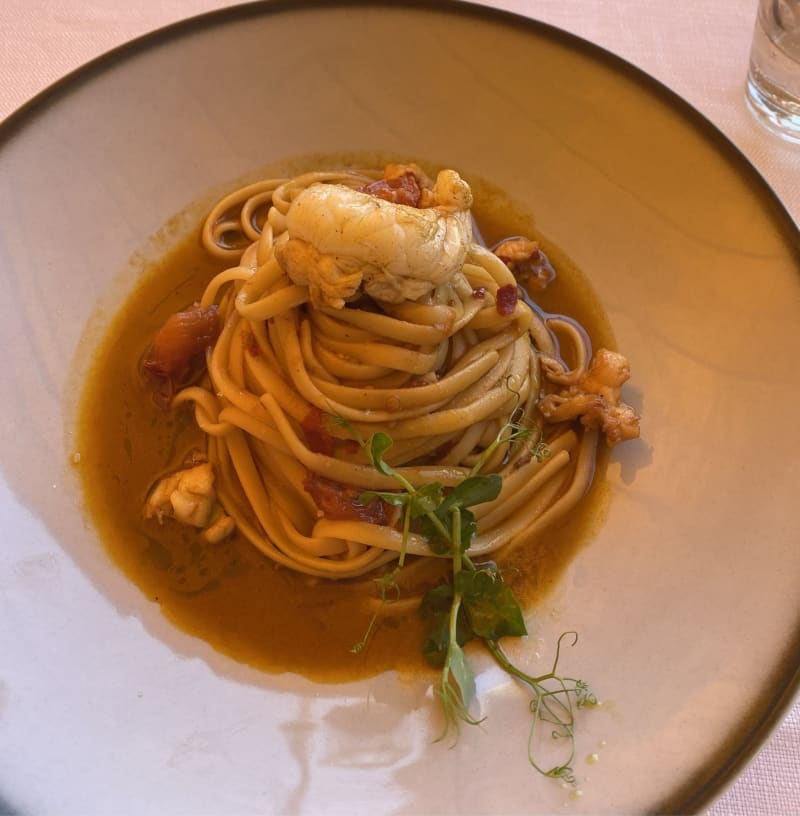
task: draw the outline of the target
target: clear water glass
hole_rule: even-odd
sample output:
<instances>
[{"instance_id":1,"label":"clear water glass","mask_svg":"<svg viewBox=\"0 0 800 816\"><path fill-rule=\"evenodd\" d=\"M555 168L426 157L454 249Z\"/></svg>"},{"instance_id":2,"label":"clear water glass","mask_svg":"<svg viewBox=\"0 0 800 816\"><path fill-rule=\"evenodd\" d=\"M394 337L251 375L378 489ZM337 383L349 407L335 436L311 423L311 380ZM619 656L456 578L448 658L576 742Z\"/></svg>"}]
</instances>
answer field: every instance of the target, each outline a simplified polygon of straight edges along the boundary
<instances>
[{"instance_id":1,"label":"clear water glass","mask_svg":"<svg viewBox=\"0 0 800 816\"><path fill-rule=\"evenodd\" d=\"M772 131L787 139L800 143L800 0L759 0L758 9L751 50L746 91L746 101L758 120Z\"/></svg>"}]
</instances>

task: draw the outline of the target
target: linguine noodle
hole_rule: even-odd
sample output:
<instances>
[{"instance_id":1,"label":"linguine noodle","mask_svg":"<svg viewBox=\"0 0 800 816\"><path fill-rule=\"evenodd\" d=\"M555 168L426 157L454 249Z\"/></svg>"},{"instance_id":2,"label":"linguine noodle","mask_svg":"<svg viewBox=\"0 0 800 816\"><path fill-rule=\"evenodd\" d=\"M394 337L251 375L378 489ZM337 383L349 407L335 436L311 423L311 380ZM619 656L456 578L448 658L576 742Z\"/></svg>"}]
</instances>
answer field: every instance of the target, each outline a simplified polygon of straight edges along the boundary
<instances>
[{"instance_id":1,"label":"linguine noodle","mask_svg":"<svg viewBox=\"0 0 800 816\"><path fill-rule=\"evenodd\" d=\"M478 531L467 554L477 558L513 548L569 512L584 494L592 477L599 430L575 420L550 422L539 409L542 396L557 389L547 377L542 361L565 382L575 382L588 369L592 352L586 334L569 318L545 315L520 297L507 309L498 308L498 292L518 282L504 261L473 240L459 273L421 298L392 303L354 297L341 309L315 301L309 286L292 280L280 264L276 248L284 238L291 203L312 184L335 184L358 190L381 176L371 171L309 174L247 185L225 197L210 213L201 232L204 248L229 266L208 283L199 306L218 304L222 332L206 353L207 376L176 394L172 404L193 403L197 423L207 436L206 457L214 468L217 497L243 536L275 562L311 576L351 579L398 559L402 548L410 555L433 556L425 538L412 532L404 537L396 512L381 524L366 518L334 518L322 514L307 487L310 477L354 492L398 490L397 481L373 468L357 441L383 430L394 440L384 458L416 487L435 481L451 487L463 481L511 418L532 430L530 436L500 443L480 471L500 474L504 483L499 498L474 508ZM314 441L321 434L328 442L321 446ZM573 368L560 363L562 352Z\"/></svg>"}]
</instances>

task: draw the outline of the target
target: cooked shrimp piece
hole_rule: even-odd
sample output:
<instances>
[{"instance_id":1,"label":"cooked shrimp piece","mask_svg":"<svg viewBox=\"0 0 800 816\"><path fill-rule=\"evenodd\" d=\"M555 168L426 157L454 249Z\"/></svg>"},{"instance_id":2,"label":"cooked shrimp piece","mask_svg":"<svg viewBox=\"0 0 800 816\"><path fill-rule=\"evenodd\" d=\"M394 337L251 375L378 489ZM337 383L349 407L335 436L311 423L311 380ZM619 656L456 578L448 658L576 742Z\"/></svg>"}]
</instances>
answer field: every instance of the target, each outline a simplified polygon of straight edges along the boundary
<instances>
[{"instance_id":1,"label":"cooked shrimp piece","mask_svg":"<svg viewBox=\"0 0 800 816\"><path fill-rule=\"evenodd\" d=\"M538 242L526 238L522 236L504 239L492 249L493 253L502 260L518 280L538 289L545 289L550 282L555 278L555 271L549 261L540 249Z\"/></svg>"},{"instance_id":2,"label":"cooked shrimp piece","mask_svg":"<svg viewBox=\"0 0 800 816\"><path fill-rule=\"evenodd\" d=\"M286 233L276 242L275 255L280 265L296 285L308 285L314 305L340 308L363 291L378 301L394 303L418 299L451 280L461 271L472 240L471 204L472 195L469 185L453 170L443 170L438 175L432 191L433 206L421 208L395 203L342 185L317 183L306 188L292 203L286 215Z\"/></svg>"},{"instance_id":3,"label":"cooked shrimp piece","mask_svg":"<svg viewBox=\"0 0 800 816\"><path fill-rule=\"evenodd\" d=\"M571 421L578 418L585 427L600 428L606 436L608 444L613 445L621 441L638 437L640 419L632 407L620 401L621 387L630 375L630 366L627 359L619 353L600 348L593 357L588 369L576 382L558 392L545 396L539 403L539 409L544 417L551 422ZM554 370L544 367L544 376L552 382L563 384L565 378Z\"/></svg>"},{"instance_id":4,"label":"cooked shrimp piece","mask_svg":"<svg viewBox=\"0 0 800 816\"><path fill-rule=\"evenodd\" d=\"M189 468L175 472L161 479L152 490L145 503L144 512L145 518L157 518L160 522L170 517L184 524L200 528L205 527L209 520L216 501L216 495L214 487L214 473L210 463L205 462Z\"/></svg>"},{"instance_id":5,"label":"cooked shrimp piece","mask_svg":"<svg viewBox=\"0 0 800 816\"><path fill-rule=\"evenodd\" d=\"M630 378L630 366L626 356L601 347L593 357L588 370L579 383L582 389L588 392L599 394L611 403L619 403L621 386Z\"/></svg>"}]
</instances>

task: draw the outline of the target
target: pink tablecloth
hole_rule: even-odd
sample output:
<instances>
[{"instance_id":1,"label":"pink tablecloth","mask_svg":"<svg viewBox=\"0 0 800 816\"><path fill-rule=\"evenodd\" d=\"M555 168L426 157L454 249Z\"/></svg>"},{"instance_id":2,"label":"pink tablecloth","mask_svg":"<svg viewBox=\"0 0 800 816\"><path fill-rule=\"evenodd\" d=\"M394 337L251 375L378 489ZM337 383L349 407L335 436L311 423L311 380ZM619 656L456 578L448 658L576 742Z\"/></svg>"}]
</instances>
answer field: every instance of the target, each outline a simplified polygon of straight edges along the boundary
<instances>
[{"instance_id":1,"label":"pink tablecloth","mask_svg":"<svg viewBox=\"0 0 800 816\"><path fill-rule=\"evenodd\" d=\"M800 146L787 145L761 128L751 119L742 98L756 0L502 0L485 3L552 23L595 42L635 64L673 89L714 122L758 168L796 219L800 223ZM0 120L55 80L90 59L134 37L177 20L202 12L234 4L231 0L138 0L132 4L112 0L2 0L0 7ZM709 816L776 816L780 814L800 814L800 704L796 705L746 771L708 811Z\"/></svg>"}]
</instances>

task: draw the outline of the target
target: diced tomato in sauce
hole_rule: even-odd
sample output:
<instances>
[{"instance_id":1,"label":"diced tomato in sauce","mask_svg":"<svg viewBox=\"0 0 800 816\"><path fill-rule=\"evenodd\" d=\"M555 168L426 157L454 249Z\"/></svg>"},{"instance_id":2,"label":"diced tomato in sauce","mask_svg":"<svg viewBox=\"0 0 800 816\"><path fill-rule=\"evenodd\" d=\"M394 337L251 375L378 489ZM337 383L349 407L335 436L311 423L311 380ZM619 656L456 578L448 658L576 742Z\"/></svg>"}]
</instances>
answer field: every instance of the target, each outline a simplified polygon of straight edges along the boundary
<instances>
[{"instance_id":1,"label":"diced tomato in sauce","mask_svg":"<svg viewBox=\"0 0 800 816\"><path fill-rule=\"evenodd\" d=\"M304 481L304 487L325 518L332 520L358 520L380 525L386 525L390 518L391 507L379 499L363 504L359 499L363 489L324 478L309 471Z\"/></svg>"},{"instance_id":2,"label":"diced tomato in sauce","mask_svg":"<svg viewBox=\"0 0 800 816\"><path fill-rule=\"evenodd\" d=\"M321 410L313 405L301 422L301 426L304 433L306 443L310 450L328 456L333 456L335 448L335 440L331 433Z\"/></svg>"},{"instance_id":3,"label":"diced tomato in sauce","mask_svg":"<svg viewBox=\"0 0 800 816\"><path fill-rule=\"evenodd\" d=\"M222 328L216 305L204 308L196 304L187 310L171 315L156 333L152 342L145 352L141 361L141 372L155 387L154 399L163 407L168 407L175 393L187 385L205 369L205 352L216 340Z\"/></svg>"},{"instance_id":4,"label":"diced tomato in sauce","mask_svg":"<svg viewBox=\"0 0 800 816\"><path fill-rule=\"evenodd\" d=\"M360 191L390 202L418 208L425 206L429 201L431 194L429 181L420 168L415 165L390 164L384 168L384 178L361 187Z\"/></svg>"},{"instance_id":5,"label":"diced tomato in sauce","mask_svg":"<svg viewBox=\"0 0 800 816\"><path fill-rule=\"evenodd\" d=\"M506 284L498 289L496 296L496 308L498 313L503 316L509 316L514 312L518 298L518 288L516 284Z\"/></svg>"}]
</instances>

